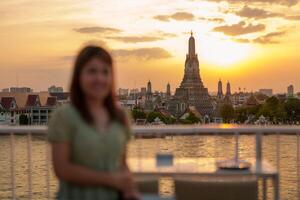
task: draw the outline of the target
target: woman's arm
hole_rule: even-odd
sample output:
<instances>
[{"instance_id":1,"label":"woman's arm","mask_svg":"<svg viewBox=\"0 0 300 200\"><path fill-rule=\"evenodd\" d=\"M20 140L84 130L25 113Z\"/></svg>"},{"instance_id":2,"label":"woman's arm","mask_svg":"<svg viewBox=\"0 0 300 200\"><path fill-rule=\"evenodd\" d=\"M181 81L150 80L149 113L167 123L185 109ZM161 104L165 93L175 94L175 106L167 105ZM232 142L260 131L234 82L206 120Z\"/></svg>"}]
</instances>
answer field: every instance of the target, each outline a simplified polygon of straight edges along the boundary
<instances>
[{"instance_id":1,"label":"woman's arm","mask_svg":"<svg viewBox=\"0 0 300 200\"><path fill-rule=\"evenodd\" d=\"M87 186L93 185L97 186L98 185L116 188L118 190L123 191L127 191L132 184L132 179L130 174L125 172L126 171L120 172L116 172L112 173L95 171L85 167L75 164L70 161L70 147L69 143L65 142L58 143L52 143L52 155L54 170L58 178L66 181L80 185Z\"/></svg>"},{"instance_id":2,"label":"woman's arm","mask_svg":"<svg viewBox=\"0 0 300 200\"><path fill-rule=\"evenodd\" d=\"M140 198L140 196L137 189L136 184L135 184L133 179L133 175L130 170L127 163L127 149L126 146L122 157L122 167L123 171L127 172L132 178L132 182L133 181L130 188L128 186L128 190L124 192L123 191L123 195L124 199L133 200L139 200Z\"/></svg>"}]
</instances>

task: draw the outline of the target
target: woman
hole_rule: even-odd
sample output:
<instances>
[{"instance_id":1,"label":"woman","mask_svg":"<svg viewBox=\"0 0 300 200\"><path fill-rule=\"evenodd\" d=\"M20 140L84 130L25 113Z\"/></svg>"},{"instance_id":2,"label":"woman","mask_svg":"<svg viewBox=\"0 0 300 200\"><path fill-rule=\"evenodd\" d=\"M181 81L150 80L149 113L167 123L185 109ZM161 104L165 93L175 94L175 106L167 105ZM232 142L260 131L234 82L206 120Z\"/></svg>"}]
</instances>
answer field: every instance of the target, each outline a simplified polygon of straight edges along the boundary
<instances>
[{"instance_id":1,"label":"woman","mask_svg":"<svg viewBox=\"0 0 300 200\"><path fill-rule=\"evenodd\" d=\"M57 199L62 200L90 200L101 200L133 199L137 198L131 173L128 169L126 162L126 146L131 134L128 121L124 112L117 106L114 93L113 62L112 58L108 52L101 47L93 46L86 46L79 54L76 59L71 86L70 94L71 104L63 106L57 109L50 120L49 127L49 140L51 144L54 170L59 180L59 190L57 195Z\"/></svg>"}]
</instances>

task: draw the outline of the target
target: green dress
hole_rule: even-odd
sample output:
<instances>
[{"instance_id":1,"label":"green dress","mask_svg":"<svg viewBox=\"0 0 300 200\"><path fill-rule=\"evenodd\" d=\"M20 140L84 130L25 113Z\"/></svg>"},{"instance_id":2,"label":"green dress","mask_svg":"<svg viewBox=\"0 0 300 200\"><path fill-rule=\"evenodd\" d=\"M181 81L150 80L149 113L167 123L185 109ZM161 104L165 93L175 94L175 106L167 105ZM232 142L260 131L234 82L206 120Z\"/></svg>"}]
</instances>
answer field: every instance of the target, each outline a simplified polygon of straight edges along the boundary
<instances>
[{"instance_id":1,"label":"green dress","mask_svg":"<svg viewBox=\"0 0 300 200\"><path fill-rule=\"evenodd\" d=\"M60 142L69 142L71 146L71 161L76 164L95 170L103 172L111 172L119 170L121 166L121 160L127 143L132 132L126 128L120 123L116 121L112 122L106 132L100 132L96 130L96 128L86 123L81 117L77 110L72 105L66 105L57 109L53 114L49 123L48 132L48 138L51 143ZM59 189L57 195L57 200L118 200L118 192L112 188L102 187L84 187L61 180L59 182Z\"/></svg>"}]
</instances>

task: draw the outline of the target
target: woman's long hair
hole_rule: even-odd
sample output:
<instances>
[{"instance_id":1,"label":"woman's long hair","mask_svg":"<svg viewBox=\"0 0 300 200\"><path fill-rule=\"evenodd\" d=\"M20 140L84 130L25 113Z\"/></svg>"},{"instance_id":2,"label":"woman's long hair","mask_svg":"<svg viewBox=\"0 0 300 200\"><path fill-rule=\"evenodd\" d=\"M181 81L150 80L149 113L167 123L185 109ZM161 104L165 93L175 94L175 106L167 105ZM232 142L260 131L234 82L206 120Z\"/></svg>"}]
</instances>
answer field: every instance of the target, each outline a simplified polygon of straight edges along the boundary
<instances>
[{"instance_id":1,"label":"woman's long hair","mask_svg":"<svg viewBox=\"0 0 300 200\"><path fill-rule=\"evenodd\" d=\"M110 120L116 120L128 128L128 122L127 118L125 114L117 104L115 93L114 81L113 64L113 60L110 54L104 49L98 46L89 45L82 49L79 53L75 61L74 69L73 70L73 74L70 91L70 97L71 103L77 110L80 114L83 119L89 124L93 124L94 120L91 114L88 109L85 101L84 94L80 85L80 76L85 65L93 58L97 58L103 62L111 68L112 78L112 82L110 90L107 96L104 101L104 105L109 113Z\"/></svg>"}]
</instances>

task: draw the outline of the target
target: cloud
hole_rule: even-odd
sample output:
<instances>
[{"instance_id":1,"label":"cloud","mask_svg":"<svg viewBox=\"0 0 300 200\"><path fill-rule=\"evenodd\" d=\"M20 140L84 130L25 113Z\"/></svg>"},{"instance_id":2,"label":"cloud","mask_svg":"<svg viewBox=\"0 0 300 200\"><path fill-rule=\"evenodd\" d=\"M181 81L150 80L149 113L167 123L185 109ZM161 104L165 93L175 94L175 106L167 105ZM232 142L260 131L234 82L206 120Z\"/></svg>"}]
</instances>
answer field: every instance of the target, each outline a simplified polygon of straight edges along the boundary
<instances>
[{"instance_id":1,"label":"cloud","mask_svg":"<svg viewBox=\"0 0 300 200\"><path fill-rule=\"evenodd\" d=\"M119 29L108 27L104 27L94 26L92 27L87 27L75 28L74 31L81 33L87 33L85 34L96 33L119 33L122 31Z\"/></svg>"},{"instance_id":2,"label":"cloud","mask_svg":"<svg viewBox=\"0 0 300 200\"><path fill-rule=\"evenodd\" d=\"M215 27L213 30L217 32L221 32L225 34L225 35L234 36L247 34L257 32L264 31L265 29L265 25L263 24L251 25L253 24L247 24L244 22L239 22L241 23L231 25L227 25Z\"/></svg>"},{"instance_id":3,"label":"cloud","mask_svg":"<svg viewBox=\"0 0 300 200\"><path fill-rule=\"evenodd\" d=\"M90 40L84 43L84 45L96 45L104 47L106 46L106 42L102 40L98 40L97 39L93 40Z\"/></svg>"},{"instance_id":4,"label":"cloud","mask_svg":"<svg viewBox=\"0 0 300 200\"><path fill-rule=\"evenodd\" d=\"M111 53L118 58L127 59L131 58L132 57L140 60L144 60L159 59L167 58L171 57L171 54L169 52L162 48L158 47L154 47L150 48L146 48L130 49L121 49L115 50Z\"/></svg>"},{"instance_id":5,"label":"cloud","mask_svg":"<svg viewBox=\"0 0 300 200\"><path fill-rule=\"evenodd\" d=\"M157 15L153 17L154 19L162 21L169 21L170 16L166 15Z\"/></svg>"},{"instance_id":6,"label":"cloud","mask_svg":"<svg viewBox=\"0 0 300 200\"><path fill-rule=\"evenodd\" d=\"M238 3L262 3L277 4L289 6L293 6L299 3L299 0L207 0L205 1L217 2L221 2Z\"/></svg>"},{"instance_id":7,"label":"cloud","mask_svg":"<svg viewBox=\"0 0 300 200\"><path fill-rule=\"evenodd\" d=\"M70 61L74 59L74 56L73 56L67 55L69 56L62 56L57 58L58 61Z\"/></svg>"},{"instance_id":8,"label":"cloud","mask_svg":"<svg viewBox=\"0 0 300 200\"><path fill-rule=\"evenodd\" d=\"M252 40L248 39L240 38L232 38L233 41L241 43L251 43L268 44L275 44L279 43L279 41L274 39L276 38L284 35L287 33L284 31L279 31L277 32L272 32L265 35L260 36Z\"/></svg>"},{"instance_id":9,"label":"cloud","mask_svg":"<svg viewBox=\"0 0 300 200\"><path fill-rule=\"evenodd\" d=\"M185 12L176 12L176 13L169 15L157 15L153 17L154 19L162 21L170 21L171 19L179 21L190 21L194 20L195 16L191 13Z\"/></svg>"},{"instance_id":10,"label":"cloud","mask_svg":"<svg viewBox=\"0 0 300 200\"><path fill-rule=\"evenodd\" d=\"M158 31L156 32L150 33L146 35L128 36L117 36L107 37L105 38L115 40L127 43L132 43L149 42L163 40L167 38L174 37L176 36L176 34L163 32L162 31Z\"/></svg>"},{"instance_id":11,"label":"cloud","mask_svg":"<svg viewBox=\"0 0 300 200\"><path fill-rule=\"evenodd\" d=\"M127 43L134 43L145 42L149 42L161 40L163 39L162 37L148 36L117 36L115 37L108 37L106 38L111 39L124 42Z\"/></svg>"},{"instance_id":12,"label":"cloud","mask_svg":"<svg viewBox=\"0 0 300 200\"><path fill-rule=\"evenodd\" d=\"M175 14L171 15L171 18L179 21L181 20L185 20L190 21L194 19L194 15L190 13L184 12L176 12L178 13L173 13Z\"/></svg>"},{"instance_id":13,"label":"cloud","mask_svg":"<svg viewBox=\"0 0 300 200\"><path fill-rule=\"evenodd\" d=\"M241 43L250 43L251 41L252 40L241 38L233 38L233 41Z\"/></svg>"},{"instance_id":14,"label":"cloud","mask_svg":"<svg viewBox=\"0 0 300 200\"><path fill-rule=\"evenodd\" d=\"M286 16L283 18L290 20L300 20L300 15L296 15L292 16Z\"/></svg>"},{"instance_id":15,"label":"cloud","mask_svg":"<svg viewBox=\"0 0 300 200\"><path fill-rule=\"evenodd\" d=\"M237 16L256 19L261 19L274 17L278 17L289 20L300 20L300 15L287 15L280 13L271 12L263 9L257 8L252 8L246 5L239 11L234 13L237 15Z\"/></svg>"},{"instance_id":16,"label":"cloud","mask_svg":"<svg viewBox=\"0 0 300 200\"><path fill-rule=\"evenodd\" d=\"M262 9L257 8L253 8L249 7L246 5L239 11L235 13L237 15L241 17L245 17L249 18L260 19L272 17L280 17L283 15L279 13L270 12Z\"/></svg>"},{"instance_id":17,"label":"cloud","mask_svg":"<svg viewBox=\"0 0 300 200\"><path fill-rule=\"evenodd\" d=\"M123 60L135 59L140 60L146 60L163 59L172 57L172 55L166 50L162 48L158 47L154 47L150 48L144 48L126 49L122 49L110 50L110 51L113 56L114 57ZM76 55L64 55L66 56L62 56L55 58L55 61L62 62L68 62L73 61L76 57Z\"/></svg>"},{"instance_id":18,"label":"cloud","mask_svg":"<svg viewBox=\"0 0 300 200\"><path fill-rule=\"evenodd\" d=\"M261 36L253 40L254 43L267 44L273 44L278 43L280 42L274 39L275 37L279 37L286 34L286 32L282 31L280 32L275 32L269 33L263 36Z\"/></svg>"},{"instance_id":19,"label":"cloud","mask_svg":"<svg viewBox=\"0 0 300 200\"><path fill-rule=\"evenodd\" d=\"M162 37L167 38L175 37L178 35L176 34L167 32L159 31L155 32L157 33L150 33L152 34L156 34Z\"/></svg>"},{"instance_id":20,"label":"cloud","mask_svg":"<svg viewBox=\"0 0 300 200\"><path fill-rule=\"evenodd\" d=\"M213 22L222 23L226 21L222 18L213 18L199 17L199 20L203 20Z\"/></svg>"}]
</instances>

